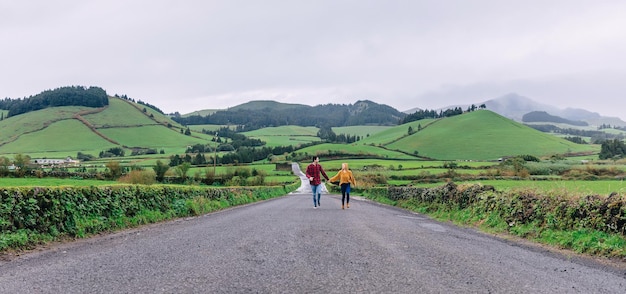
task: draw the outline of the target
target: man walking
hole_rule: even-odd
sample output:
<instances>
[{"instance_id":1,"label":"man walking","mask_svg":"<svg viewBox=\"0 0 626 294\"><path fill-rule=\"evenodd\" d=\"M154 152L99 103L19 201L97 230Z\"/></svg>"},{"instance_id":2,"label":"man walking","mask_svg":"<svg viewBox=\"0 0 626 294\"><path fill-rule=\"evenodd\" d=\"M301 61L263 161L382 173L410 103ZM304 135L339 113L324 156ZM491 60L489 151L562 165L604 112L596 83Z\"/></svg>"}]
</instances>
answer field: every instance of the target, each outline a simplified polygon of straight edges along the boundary
<instances>
[{"instance_id":1,"label":"man walking","mask_svg":"<svg viewBox=\"0 0 626 294\"><path fill-rule=\"evenodd\" d=\"M321 205L320 204L321 192L322 191L321 174L328 182L329 178L322 167L319 163L319 159L318 155L313 157L313 162L307 166L306 173L306 177L309 179L313 195L314 209Z\"/></svg>"}]
</instances>

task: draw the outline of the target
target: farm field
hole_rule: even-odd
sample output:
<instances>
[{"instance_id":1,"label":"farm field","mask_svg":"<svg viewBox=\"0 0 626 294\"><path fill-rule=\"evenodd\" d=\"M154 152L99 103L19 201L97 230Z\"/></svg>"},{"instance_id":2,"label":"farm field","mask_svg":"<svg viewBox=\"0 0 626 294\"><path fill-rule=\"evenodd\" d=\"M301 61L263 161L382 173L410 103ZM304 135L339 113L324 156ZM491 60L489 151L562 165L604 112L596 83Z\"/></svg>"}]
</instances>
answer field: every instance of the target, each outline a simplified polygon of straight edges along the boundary
<instances>
[{"instance_id":1,"label":"farm field","mask_svg":"<svg viewBox=\"0 0 626 294\"><path fill-rule=\"evenodd\" d=\"M68 119L55 122L49 126L37 132L24 134L14 141L0 146L0 153L7 153L12 154L19 153L34 154L32 153L44 154L48 152L63 152L67 156L76 157L76 146L80 146L82 150L104 150L117 146L107 141L91 131L83 124L79 120ZM71 133L71 138L72 144L68 144L68 137Z\"/></svg>"},{"instance_id":2,"label":"farm field","mask_svg":"<svg viewBox=\"0 0 626 294\"><path fill-rule=\"evenodd\" d=\"M332 129L334 133L338 135L343 134L353 136L358 136L362 139L364 139L387 130L395 126L347 126L345 127L333 127Z\"/></svg>"},{"instance_id":3,"label":"farm field","mask_svg":"<svg viewBox=\"0 0 626 294\"><path fill-rule=\"evenodd\" d=\"M423 128L438 120L439 119L423 119L417 121L411 122L396 126L389 127L381 130L366 137L358 143L377 145L386 145L391 143L404 137L409 135L408 132L410 126L415 133L421 128Z\"/></svg>"},{"instance_id":4,"label":"farm field","mask_svg":"<svg viewBox=\"0 0 626 294\"><path fill-rule=\"evenodd\" d=\"M321 138L317 137L318 128L314 127L306 127L289 125L291 126L270 127L242 133L244 135L251 138L258 139L266 143L266 147L291 146L296 146L313 142L319 142Z\"/></svg>"},{"instance_id":5,"label":"farm field","mask_svg":"<svg viewBox=\"0 0 626 294\"><path fill-rule=\"evenodd\" d=\"M184 149L187 145L202 144L209 144L206 140L184 135L176 131L156 125L150 126L143 126L131 128L110 128L102 129L99 131L109 138L110 138L123 145L131 147L140 147L147 148L157 146L159 147L157 149L167 148Z\"/></svg>"},{"instance_id":6,"label":"farm field","mask_svg":"<svg viewBox=\"0 0 626 294\"><path fill-rule=\"evenodd\" d=\"M122 127L159 124L146 115L136 115L139 111L127 102L121 99L109 99L109 105L105 110L95 113L82 115L82 117L91 123L95 128L118 127Z\"/></svg>"},{"instance_id":7,"label":"farm field","mask_svg":"<svg viewBox=\"0 0 626 294\"><path fill-rule=\"evenodd\" d=\"M531 190L535 191L539 191L546 195L563 195L582 196L593 195L608 196L612 193L615 192L621 195L626 195L626 182L615 180L581 181L577 180L566 181L564 180L544 181L522 180L481 180L479 181L474 181L454 182L457 184L477 184L494 186L497 190L506 191L519 191L517 190L527 191ZM420 187L433 187L445 185L445 183L430 183L428 184L413 184L413 186Z\"/></svg>"},{"instance_id":8,"label":"farm field","mask_svg":"<svg viewBox=\"0 0 626 294\"><path fill-rule=\"evenodd\" d=\"M425 156L432 159L449 160L496 160L503 157L530 154L537 156L549 156L556 153L599 152L598 146L576 144L549 134L538 131L489 111L480 110L465 114L438 120L409 136L404 137L385 146L390 149L399 150L412 154L416 152L421 156Z\"/></svg>"},{"instance_id":9,"label":"farm field","mask_svg":"<svg viewBox=\"0 0 626 294\"><path fill-rule=\"evenodd\" d=\"M93 180L83 179L71 179L49 178L6 178L0 177L0 187L29 187L62 186L97 186L120 185L120 183L116 181Z\"/></svg>"},{"instance_id":10,"label":"farm field","mask_svg":"<svg viewBox=\"0 0 626 294\"><path fill-rule=\"evenodd\" d=\"M349 157L360 157L375 156L390 159L419 160L417 157L399 152L369 145L365 145L359 142L351 144L339 144L327 143L306 147L298 150L297 153L308 154L309 156L318 155L321 157L337 155L349 155ZM325 160L322 157L321 160Z\"/></svg>"}]
</instances>

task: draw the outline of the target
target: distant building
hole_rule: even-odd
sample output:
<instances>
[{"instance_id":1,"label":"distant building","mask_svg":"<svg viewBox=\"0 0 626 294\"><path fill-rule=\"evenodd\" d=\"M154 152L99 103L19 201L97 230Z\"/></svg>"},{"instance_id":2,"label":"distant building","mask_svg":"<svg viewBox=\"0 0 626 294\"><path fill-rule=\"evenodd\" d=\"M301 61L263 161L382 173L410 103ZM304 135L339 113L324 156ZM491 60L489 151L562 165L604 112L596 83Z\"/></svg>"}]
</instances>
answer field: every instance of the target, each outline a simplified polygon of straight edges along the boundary
<instances>
[{"instance_id":1,"label":"distant building","mask_svg":"<svg viewBox=\"0 0 626 294\"><path fill-rule=\"evenodd\" d=\"M41 159L37 159L31 160L31 163L41 166L63 166L78 165L79 161L78 160L74 160L70 157L68 157L64 159L46 159L48 158Z\"/></svg>"}]
</instances>

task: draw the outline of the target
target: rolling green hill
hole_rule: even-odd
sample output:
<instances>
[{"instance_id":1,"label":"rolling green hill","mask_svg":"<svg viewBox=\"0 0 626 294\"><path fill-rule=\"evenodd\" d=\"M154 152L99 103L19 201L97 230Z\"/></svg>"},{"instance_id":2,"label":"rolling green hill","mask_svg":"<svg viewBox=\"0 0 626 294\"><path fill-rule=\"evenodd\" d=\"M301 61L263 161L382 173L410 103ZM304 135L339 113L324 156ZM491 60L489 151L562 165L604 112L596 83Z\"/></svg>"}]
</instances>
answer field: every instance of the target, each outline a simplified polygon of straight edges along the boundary
<instances>
[{"instance_id":1,"label":"rolling green hill","mask_svg":"<svg viewBox=\"0 0 626 294\"><path fill-rule=\"evenodd\" d=\"M382 129L353 144L325 144L308 147L297 151L311 155L315 154L327 156L336 153L350 154L354 156L377 155L382 158L397 159L474 160L480 161L487 160L495 161L503 157L521 155L533 155L538 157L578 153L589 154L599 152L599 147L595 145L582 145L571 142L553 135L541 132L487 110L480 110L450 117L437 119L425 119Z\"/></svg>"},{"instance_id":2,"label":"rolling green hill","mask_svg":"<svg viewBox=\"0 0 626 294\"><path fill-rule=\"evenodd\" d=\"M287 146L297 146L297 145L320 141L320 137L317 137L318 128L314 127L305 127L290 125L288 126L270 127L242 133L244 135L248 137L258 139L264 141L268 147Z\"/></svg>"},{"instance_id":3,"label":"rolling green hill","mask_svg":"<svg viewBox=\"0 0 626 294\"><path fill-rule=\"evenodd\" d=\"M496 160L502 157L528 154L538 156L548 156L558 154L599 152L598 146L576 144L549 134L541 132L487 110L480 110L434 121L430 124L423 124L423 129L411 135L384 146L389 149L398 150L412 154L416 152L421 156L443 160Z\"/></svg>"},{"instance_id":4,"label":"rolling green hill","mask_svg":"<svg viewBox=\"0 0 626 294\"><path fill-rule=\"evenodd\" d=\"M296 108L309 107L309 106L301 104L294 104L282 103L274 101L268 100L255 100L257 101L252 101L232 107L227 110L252 110L254 111L259 110L263 110L267 108L275 110L287 110Z\"/></svg>"},{"instance_id":5,"label":"rolling green hill","mask_svg":"<svg viewBox=\"0 0 626 294\"><path fill-rule=\"evenodd\" d=\"M27 154L33 157L56 157L75 156L79 152L97 156L100 151L115 147L131 148L162 149L172 153L182 153L188 145L210 143L210 136L194 133L190 136L183 134L184 127L158 112L139 104L119 98L109 97L109 106L101 108L96 108L77 106L52 107L26 113L3 119L0 123L0 155L5 156L20 153Z\"/></svg>"},{"instance_id":6,"label":"rolling green hill","mask_svg":"<svg viewBox=\"0 0 626 294\"><path fill-rule=\"evenodd\" d=\"M0 154L8 153L13 154L17 153L34 154L54 152L58 152L65 155L61 157L70 156L74 157L77 151L97 154L99 151L114 147L116 147L116 145L104 139L93 132L81 122L75 119L65 119L51 124L41 130L21 135L17 140L0 146Z\"/></svg>"}]
</instances>

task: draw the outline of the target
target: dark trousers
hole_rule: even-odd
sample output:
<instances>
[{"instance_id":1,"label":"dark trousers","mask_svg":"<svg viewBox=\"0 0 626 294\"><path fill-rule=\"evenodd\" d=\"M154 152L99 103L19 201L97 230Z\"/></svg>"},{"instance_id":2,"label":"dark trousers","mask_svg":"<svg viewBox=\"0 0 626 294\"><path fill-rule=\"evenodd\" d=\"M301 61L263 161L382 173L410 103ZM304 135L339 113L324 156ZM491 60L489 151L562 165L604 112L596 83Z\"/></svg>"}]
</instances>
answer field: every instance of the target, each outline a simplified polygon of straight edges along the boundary
<instances>
[{"instance_id":1,"label":"dark trousers","mask_svg":"<svg viewBox=\"0 0 626 294\"><path fill-rule=\"evenodd\" d=\"M344 204L344 200L347 203L349 203L350 197L350 183L345 183L341 184L342 201L342 205Z\"/></svg>"}]
</instances>

